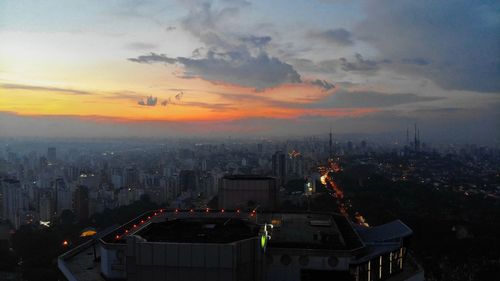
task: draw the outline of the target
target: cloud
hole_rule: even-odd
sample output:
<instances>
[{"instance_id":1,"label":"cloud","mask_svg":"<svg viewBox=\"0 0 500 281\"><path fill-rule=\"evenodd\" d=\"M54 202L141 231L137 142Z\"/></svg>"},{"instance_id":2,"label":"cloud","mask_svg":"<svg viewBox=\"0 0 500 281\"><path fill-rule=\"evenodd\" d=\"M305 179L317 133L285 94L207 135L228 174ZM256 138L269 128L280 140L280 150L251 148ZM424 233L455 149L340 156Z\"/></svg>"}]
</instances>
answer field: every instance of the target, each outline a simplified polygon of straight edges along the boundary
<instances>
[{"instance_id":1,"label":"cloud","mask_svg":"<svg viewBox=\"0 0 500 281\"><path fill-rule=\"evenodd\" d=\"M262 48L266 46L272 39L270 36L257 36L249 35L251 36L243 37L242 36L241 41L245 43L249 43L255 47L260 48Z\"/></svg>"},{"instance_id":2,"label":"cloud","mask_svg":"<svg viewBox=\"0 0 500 281\"><path fill-rule=\"evenodd\" d=\"M311 80L310 84L317 86L327 91L332 89L335 88L335 85L324 80L317 79L312 81Z\"/></svg>"},{"instance_id":3,"label":"cloud","mask_svg":"<svg viewBox=\"0 0 500 281\"><path fill-rule=\"evenodd\" d=\"M406 58L401 60L401 63L406 64L422 66L425 66L431 64L431 61L423 58Z\"/></svg>"},{"instance_id":4,"label":"cloud","mask_svg":"<svg viewBox=\"0 0 500 281\"><path fill-rule=\"evenodd\" d=\"M331 29L321 32L310 32L309 36L313 38L319 39L325 42L334 44L340 46L350 46L354 44L352 40L352 36L351 32L347 31L348 30L341 28L337 28L339 29Z\"/></svg>"},{"instance_id":5,"label":"cloud","mask_svg":"<svg viewBox=\"0 0 500 281\"><path fill-rule=\"evenodd\" d=\"M170 64L178 63L183 65L185 69L184 75L190 78L197 77L214 82L223 82L254 88L258 90L277 86L286 83L297 83L301 82L301 78L298 72L290 65L280 61L279 59L271 57L264 53L257 56L253 56L245 52L216 53L210 50L205 57L197 59L184 57L171 58L164 55L159 55L154 53L136 58L129 58L130 61L142 63L158 63L158 62Z\"/></svg>"},{"instance_id":6,"label":"cloud","mask_svg":"<svg viewBox=\"0 0 500 281\"><path fill-rule=\"evenodd\" d=\"M127 47L131 49L140 50L149 50L153 49L157 47L157 45L149 43L139 42L134 42L127 45Z\"/></svg>"},{"instance_id":7,"label":"cloud","mask_svg":"<svg viewBox=\"0 0 500 281\"><path fill-rule=\"evenodd\" d=\"M172 64L176 63L176 59L170 58L163 54L150 53L149 55L143 55L136 58L128 58L128 60L133 62L140 63L144 63L148 64L155 63L159 63Z\"/></svg>"},{"instance_id":8,"label":"cloud","mask_svg":"<svg viewBox=\"0 0 500 281\"><path fill-rule=\"evenodd\" d=\"M339 59L341 66L341 68L345 71L370 72L371 72L375 71L379 69L379 63L375 61L366 59L363 58L361 54L357 53L356 53L353 61L349 61L349 60L345 58L341 58Z\"/></svg>"},{"instance_id":9,"label":"cloud","mask_svg":"<svg viewBox=\"0 0 500 281\"><path fill-rule=\"evenodd\" d=\"M300 71L322 74L331 74L336 73L339 65L339 60L324 60L317 63L311 60L302 58L297 59L293 59L291 63L294 67Z\"/></svg>"},{"instance_id":10,"label":"cloud","mask_svg":"<svg viewBox=\"0 0 500 281\"><path fill-rule=\"evenodd\" d=\"M178 93L172 98L173 97L171 97L161 102L161 106L167 106L172 104L175 105L177 104L178 105L182 98L183 98L184 94L182 91ZM177 89L170 89L173 90L179 90Z\"/></svg>"},{"instance_id":11,"label":"cloud","mask_svg":"<svg viewBox=\"0 0 500 281\"><path fill-rule=\"evenodd\" d=\"M372 74L376 72L380 69L380 64L388 64L392 63L388 60L377 60L365 59L360 53L356 53L353 58L349 58L343 57L336 59L328 59L315 62L311 60L301 58L292 60L292 65L298 69L298 70L311 73L326 74L331 74L335 73L339 70L347 72L361 72L365 74ZM421 63L421 61L413 60L408 60L407 63Z\"/></svg>"},{"instance_id":12,"label":"cloud","mask_svg":"<svg viewBox=\"0 0 500 281\"><path fill-rule=\"evenodd\" d=\"M232 104L226 103L211 103L199 102L191 101L189 102L184 102L183 101L182 106L189 106L210 109L211 111L218 112L224 111L231 110L235 109Z\"/></svg>"},{"instance_id":13,"label":"cloud","mask_svg":"<svg viewBox=\"0 0 500 281\"><path fill-rule=\"evenodd\" d=\"M149 96L150 97L146 97L146 101L145 102L142 98L138 103L139 105L144 106L156 106L158 99L157 97Z\"/></svg>"},{"instance_id":14,"label":"cloud","mask_svg":"<svg viewBox=\"0 0 500 281\"><path fill-rule=\"evenodd\" d=\"M478 1L460 0L451 2L443 1L424 0L418 1L410 0L392 1L385 0L381 1L365 1L366 18L355 29L357 37L374 46L382 56L401 63L391 65L394 71L420 75L433 81L445 89L465 90L485 92L500 92L500 20L500 4L496 1Z\"/></svg>"},{"instance_id":15,"label":"cloud","mask_svg":"<svg viewBox=\"0 0 500 281\"><path fill-rule=\"evenodd\" d=\"M406 104L410 104L420 102L429 102L443 99L439 97L425 97L410 93L399 93L389 94L373 91L357 91L351 92L344 90L339 90L320 102L311 104L307 107L314 108L380 108L389 107Z\"/></svg>"},{"instance_id":16,"label":"cloud","mask_svg":"<svg viewBox=\"0 0 500 281\"><path fill-rule=\"evenodd\" d=\"M38 86L19 84L11 84L7 83L5 84L1 84L1 87L5 89L20 90L40 91L49 92L56 92L68 94L83 95L91 95L92 93L86 91L54 87L48 87Z\"/></svg>"}]
</instances>

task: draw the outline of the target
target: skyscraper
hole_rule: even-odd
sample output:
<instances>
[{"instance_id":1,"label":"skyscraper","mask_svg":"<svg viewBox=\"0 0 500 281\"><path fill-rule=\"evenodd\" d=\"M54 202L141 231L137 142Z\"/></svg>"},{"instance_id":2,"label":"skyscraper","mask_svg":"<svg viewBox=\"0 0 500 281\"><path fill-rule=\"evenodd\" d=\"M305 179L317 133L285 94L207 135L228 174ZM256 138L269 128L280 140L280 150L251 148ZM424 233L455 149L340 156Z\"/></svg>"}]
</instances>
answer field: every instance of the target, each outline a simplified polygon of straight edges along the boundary
<instances>
[{"instance_id":1,"label":"skyscraper","mask_svg":"<svg viewBox=\"0 0 500 281\"><path fill-rule=\"evenodd\" d=\"M281 185L286 181L287 171L287 159L286 154L282 151L277 151L272 157L272 168L273 176L275 176L279 178Z\"/></svg>"},{"instance_id":2,"label":"skyscraper","mask_svg":"<svg viewBox=\"0 0 500 281\"><path fill-rule=\"evenodd\" d=\"M13 224L15 229L19 228L21 221L21 216L22 194L20 182L18 180L10 179L4 179L0 181L0 191L2 194L2 216Z\"/></svg>"},{"instance_id":3,"label":"skyscraper","mask_svg":"<svg viewBox=\"0 0 500 281\"><path fill-rule=\"evenodd\" d=\"M55 201L56 209L56 213L59 217L63 210L71 210L72 204L71 191L69 187L68 187L63 179L64 178L57 178L54 182L54 188L56 196L56 203Z\"/></svg>"},{"instance_id":4,"label":"skyscraper","mask_svg":"<svg viewBox=\"0 0 500 281\"><path fill-rule=\"evenodd\" d=\"M55 162L57 157L56 154L56 148L54 147L49 147L47 151L47 158L50 163L54 163Z\"/></svg>"},{"instance_id":5,"label":"skyscraper","mask_svg":"<svg viewBox=\"0 0 500 281\"><path fill-rule=\"evenodd\" d=\"M78 186L74 194L74 211L78 219L81 220L87 219L89 216L89 191L87 187L83 186Z\"/></svg>"}]
</instances>

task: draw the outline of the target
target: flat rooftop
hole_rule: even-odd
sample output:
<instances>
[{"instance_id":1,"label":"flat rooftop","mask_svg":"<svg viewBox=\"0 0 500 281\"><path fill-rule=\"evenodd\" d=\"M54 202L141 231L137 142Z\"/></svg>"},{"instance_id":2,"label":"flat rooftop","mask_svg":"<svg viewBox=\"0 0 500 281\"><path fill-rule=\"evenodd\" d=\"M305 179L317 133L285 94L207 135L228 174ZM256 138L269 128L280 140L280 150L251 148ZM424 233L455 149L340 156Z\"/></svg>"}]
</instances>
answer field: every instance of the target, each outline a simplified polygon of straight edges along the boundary
<instances>
[{"instance_id":1,"label":"flat rooftop","mask_svg":"<svg viewBox=\"0 0 500 281\"><path fill-rule=\"evenodd\" d=\"M255 213L226 210L222 212L218 210L163 210L149 212L142 215L111 232L102 238L103 242L124 244L127 235L138 235L150 242L197 243L228 243L256 236L264 224L273 224L274 228L269 232L272 237L268 246L272 248L291 248L335 250L344 251L354 250L364 246L362 240L347 218L339 214L315 212L259 212Z\"/></svg>"},{"instance_id":2,"label":"flat rooftop","mask_svg":"<svg viewBox=\"0 0 500 281\"><path fill-rule=\"evenodd\" d=\"M269 243L269 248L290 248L313 249L338 250L353 250L364 246L359 237L345 217L333 214L317 213L264 213L259 220L264 220L273 224L272 234L272 238Z\"/></svg>"},{"instance_id":3,"label":"flat rooftop","mask_svg":"<svg viewBox=\"0 0 500 281\"><path fill-rule=\"evenodd\" d=\"M162 222L151 223L134 234L140 236L150 242L190 243L229 243L254 237L258 235L260 229L259 225L252 223L246 220L235 218L204 218L185 218L173 219Z\"/></svg>"}]
</instances>

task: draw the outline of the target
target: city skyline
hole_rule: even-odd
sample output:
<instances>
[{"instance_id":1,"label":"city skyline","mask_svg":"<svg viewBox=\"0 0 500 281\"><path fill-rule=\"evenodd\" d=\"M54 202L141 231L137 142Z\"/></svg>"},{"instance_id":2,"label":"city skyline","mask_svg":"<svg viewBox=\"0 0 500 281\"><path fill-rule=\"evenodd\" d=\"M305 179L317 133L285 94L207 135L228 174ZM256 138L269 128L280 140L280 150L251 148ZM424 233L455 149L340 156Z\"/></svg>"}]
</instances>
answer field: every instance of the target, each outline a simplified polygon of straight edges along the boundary
<instances>
[{"instance_id":1,"label":"city skyline","mask_svg":"<svg viewBox=\"0 0 500 281\"><path fill-rule=\"evenodd\" d=\"M500 28L498 4L493 1L469 2L401 1L397 3L361 1L278 1L271 3L263 1L124 1L112 2L92 1L56 1L49 3L33 1L3 1L0 5L0 65L0 135L6 137L68 137L277 136L294 136L324 133L333 127L335 134L373 134L400 133L402 141L405 129L418 122L424 140L499 144L499 40Z\"/></svg>"}]
</instances>

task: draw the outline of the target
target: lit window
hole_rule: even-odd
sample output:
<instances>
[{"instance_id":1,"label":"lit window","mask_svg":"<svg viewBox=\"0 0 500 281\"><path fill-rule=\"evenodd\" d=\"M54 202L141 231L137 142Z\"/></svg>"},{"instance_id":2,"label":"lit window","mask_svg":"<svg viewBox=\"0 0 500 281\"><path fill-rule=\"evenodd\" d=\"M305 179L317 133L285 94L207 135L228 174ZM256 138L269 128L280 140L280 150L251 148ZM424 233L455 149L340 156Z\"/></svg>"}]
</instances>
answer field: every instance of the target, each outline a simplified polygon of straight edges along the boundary
<instances>
[{"instance_id":1,"label":"lit window","mask_svg":"<svg viewBox=\"0 0 500 281\"><path fill-rule=\"evenodd\" d=\"M379 279L382 279L382 256L380 256L379 259Z\"/></svg>"}]
</instances>

